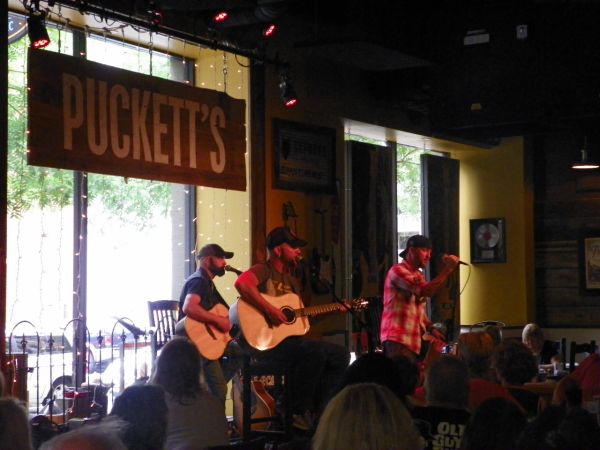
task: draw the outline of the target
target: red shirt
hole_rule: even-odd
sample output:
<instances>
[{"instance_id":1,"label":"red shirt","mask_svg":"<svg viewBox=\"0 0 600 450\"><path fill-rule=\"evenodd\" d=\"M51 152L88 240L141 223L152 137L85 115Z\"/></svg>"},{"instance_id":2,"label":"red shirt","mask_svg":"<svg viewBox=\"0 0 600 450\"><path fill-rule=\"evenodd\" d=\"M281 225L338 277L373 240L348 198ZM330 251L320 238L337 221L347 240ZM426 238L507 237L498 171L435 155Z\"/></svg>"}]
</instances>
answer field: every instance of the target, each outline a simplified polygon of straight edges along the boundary
<instances>
[{"instance_id":1,"label":"red shirt","mask_svg":"<svg viewBox=\"0 0 600 450\"><path fill-rule=\"evenodd\" d=\"M592 400L594 395L600 395L600 355L595 352L584 359L570 376L574 380L579 384L582 392L582 398L584 401L588 401Z\"/></svg>"},{"instance_id":2,"label":"red shirt","mask_svg":"<svg viewBox=\"0 0 600 450\"><path fill-rule=\"evenodd\" d=\"M387 274L385 281L383 298L384 302L381 323L381 330L380 334L381 342L388 340L400 343L404 345L416 354L420 354L421 344L421 337L424 331L431 327L431 322L426 314L426 297L416 297L415 293L419 288L427 283L425 277L421 271L413 267L405 260L391 267Z\"/></svg>"}]
</instances>

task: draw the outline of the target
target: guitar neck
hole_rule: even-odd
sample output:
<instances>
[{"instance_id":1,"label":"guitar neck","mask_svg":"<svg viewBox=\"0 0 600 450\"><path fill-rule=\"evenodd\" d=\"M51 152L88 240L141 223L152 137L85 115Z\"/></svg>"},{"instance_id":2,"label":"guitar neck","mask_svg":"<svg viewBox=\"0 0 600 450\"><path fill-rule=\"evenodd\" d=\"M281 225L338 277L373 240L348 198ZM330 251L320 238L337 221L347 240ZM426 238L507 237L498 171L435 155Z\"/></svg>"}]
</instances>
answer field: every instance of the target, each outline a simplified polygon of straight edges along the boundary
<instances>
[{"instance_id":1,"label":"guitar neck","mask_svg":"<svg viewBox=\"0 0 600 450\"><path fill-rule=\"evenodd\" d=\"M294 309L294 312L297 317L306 316L314 316L331 312L336 311L342 309L347 309L338 303L328 303L330 304L318 305Z\"/></svg>"}]
</instances>

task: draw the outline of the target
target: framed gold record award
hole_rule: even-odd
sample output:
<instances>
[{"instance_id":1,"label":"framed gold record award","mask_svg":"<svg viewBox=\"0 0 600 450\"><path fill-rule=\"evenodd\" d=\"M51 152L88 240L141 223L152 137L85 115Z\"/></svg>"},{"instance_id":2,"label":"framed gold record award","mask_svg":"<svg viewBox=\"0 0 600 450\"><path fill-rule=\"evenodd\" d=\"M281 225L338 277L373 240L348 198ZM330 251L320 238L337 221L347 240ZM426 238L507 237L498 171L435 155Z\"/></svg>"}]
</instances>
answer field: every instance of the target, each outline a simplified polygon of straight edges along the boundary
<instances>
[{"instance_id":1,"label":"framed gold record award","mask_svg":"<svg viewBox=\"0 0 600 450\"><path fill-rule=\"evenodd\" d=\"M505 234L505 218L486 218L484 219L470 219L470 226L471 248L471 263L477 264L482 263L502 263L506 262Z\"/></svg>"}]
</instances>

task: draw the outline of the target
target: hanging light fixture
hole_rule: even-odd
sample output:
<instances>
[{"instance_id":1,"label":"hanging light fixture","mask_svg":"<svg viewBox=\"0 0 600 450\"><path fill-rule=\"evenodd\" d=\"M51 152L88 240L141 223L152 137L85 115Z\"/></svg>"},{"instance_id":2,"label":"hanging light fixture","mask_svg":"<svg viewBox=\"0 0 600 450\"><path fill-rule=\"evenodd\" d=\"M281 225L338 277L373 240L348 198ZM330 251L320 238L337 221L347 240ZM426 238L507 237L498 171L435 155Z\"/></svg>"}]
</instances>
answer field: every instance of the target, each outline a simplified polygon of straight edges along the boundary
<instances>
[{"instance_id":1,"label":"hanging light fixture","mask_svg":"<svg viewBox=\"0 0 600 450\"><path fill-rule=\"evenodd\" d=\"M582 149L580 150L581 154L581 160L575 161L572 165L572 169L579 170L587 170L598 169L600 166L599 164L589 160L588 158L587 143L587 137L584 137L584 144Z\"/></svg>"},{"instance_id":2,"label":"hanging light fixture","mask_svg":"<svg viewBox=\"0 0 600 450\"><path fill-rule=\"evenodd\" d=\"M39 11L32 11L29 16L27 20L28 24L28 34L30 42L30 46L33 48L38 49L46 47L51 43L48 33L44 24L44 14L38 10Z\"/></svg>"}]
</instances>

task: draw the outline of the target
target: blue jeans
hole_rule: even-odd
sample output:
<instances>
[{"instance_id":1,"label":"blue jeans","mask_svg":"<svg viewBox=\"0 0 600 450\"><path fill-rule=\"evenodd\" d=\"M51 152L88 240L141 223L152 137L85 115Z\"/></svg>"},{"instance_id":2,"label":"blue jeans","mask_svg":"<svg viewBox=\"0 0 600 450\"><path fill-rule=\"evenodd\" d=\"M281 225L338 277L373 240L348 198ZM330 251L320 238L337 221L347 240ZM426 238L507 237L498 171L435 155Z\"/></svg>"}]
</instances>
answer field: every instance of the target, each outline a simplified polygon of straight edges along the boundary
<instances>
[{"instance_id":1,"label":"blue jeans","mask_svg":"<svg viewBox=\"0 0 600 450\"><path fill-rule=\"evenodd\" d=\"M205 380L210 392L225 404L227 392L227 384L235 374L237 370L241 368L243 361L243 351L236 341L230 341L224 354L219 360L208 360L201 357L201 365Z\"/></svg>"}]
</instances>

